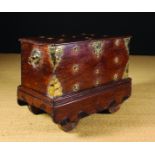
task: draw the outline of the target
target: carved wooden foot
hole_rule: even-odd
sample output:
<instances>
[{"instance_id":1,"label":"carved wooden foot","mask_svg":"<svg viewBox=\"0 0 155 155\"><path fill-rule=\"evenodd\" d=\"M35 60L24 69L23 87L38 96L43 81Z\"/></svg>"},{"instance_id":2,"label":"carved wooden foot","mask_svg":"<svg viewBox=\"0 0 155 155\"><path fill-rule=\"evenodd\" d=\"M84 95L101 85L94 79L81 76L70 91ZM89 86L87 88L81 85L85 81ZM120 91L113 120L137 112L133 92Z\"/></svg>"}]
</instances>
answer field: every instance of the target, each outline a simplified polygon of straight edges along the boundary
<instances>
[{"instance_id":1,"label":"carved wooden foot","mask_svg":"<svg viewBox=\"0 0 155 155\"><path fill-rule=\"evenodd\" d=\"M116 101L112 101L107 109L106 109L102 111L97 113L102 113L105 114L103 113L108 114L113 113L118 111L120 109L120 105L122 104L118 104Z\"/></svg>"},{"instance_id":2,"label":"carved wooden foot","mask_svg":"<svg viewBox=\"0 0 155 155\"><path fill-rule=\"evenodd\" d=\"M108 113L113 113L117 112L120 108L120 105L122 104L118 104L116 105L112 105L107 109L108 111Z\"/></svg>"},{"instance_id":3,"label":"carved wooden foot","mask_svg":"<svg viewBox=\"0 0 155 155\"><path fill-rule=\"evenodd\" d=\"M63 131L67 132L72 130L77 126L78 122L79 121L74 121L76 122L69 122L65 124L59 124L59 126Z\"/></svg>"},{"instance_id":4,"label":"carved wooden foot","mask_svg":"<svg viewBox=\"0 0 155 155\"><path fill-rule=\"evenodd\" d=\"M18 105L22 106L27 105L27 102L23 101L24 100L20 100L18 99L17 101Z\"/></svg>"},{"instance_id":5,"label":"carved wooden foot","mask_svg":"<svg viewBox=\"0 0 155 155\"><path fill-rule=\"evenodd\" d=\"M35 115L40 114L44 113L44 111L31 105L28 105L29 110L34 114L37 114Z\"/></svg>"}]
</instances>

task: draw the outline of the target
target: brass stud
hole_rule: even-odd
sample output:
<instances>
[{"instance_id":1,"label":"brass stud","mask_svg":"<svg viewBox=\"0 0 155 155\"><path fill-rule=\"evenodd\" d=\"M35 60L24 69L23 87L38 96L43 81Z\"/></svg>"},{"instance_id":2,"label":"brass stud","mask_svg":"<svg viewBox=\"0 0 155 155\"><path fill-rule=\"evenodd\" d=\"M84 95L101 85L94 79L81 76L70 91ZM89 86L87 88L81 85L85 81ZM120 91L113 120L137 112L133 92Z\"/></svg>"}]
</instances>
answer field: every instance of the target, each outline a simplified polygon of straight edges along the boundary
<instances>
[{"instance_id":1,"label":"brass stud","mask_svg":"<svg viewBox=\"0 0 155 155\"><path fill-rule=\"evenodd\" d=\"M113 80L116 80L114 81L118 80L118 74L116 72L113 77Z\"/></svg>"},{"instance_id":2,"label":"brass stud","mask_svg":"<svg viewBox=\"0 0 155 155\"><path fill-rule=\"evenodd\" d=\"M74 92L78 91L80 87L79 83L77 83L73 85L73 90Z\"/></svg>"},{"instance_id":3,"label":"brass stud","mask_svg":"<svg viewBox=\"0 0 155 155\"><path fill-rule=\"evenodd\" d=\"M95 84L97 87L100 83L100 81L98 80L96 80Z\"/></svg>"},{"instance_id":4,"label":"brass stud","mask_svg":"<svg viewBox=\"0 0 155 155\"><path fill-rule=\"evenodd\" d=\"M117 57L116 58L115 56L114 61L116 64L119 62L119 58Z\"/></svg>"},{"instance_id":5,"label":"brass stud","mask_svg":"<svg viewBox=\"0 0 155 155\"><path fill-rule=\"evenodd\" d=\"M75 73L79 71L79 65L78 64L74 64L72 68L74 74Z\"/></svg>"},{"instance_id":6,"label":"brass stud","mask_svg":"<svg viewBox=\"0 0 155 155\"><path fill-rule=\"evenodd\" d=\"M72 52L73 50L73 54L77 55L79 51L80 47L79 49L79 46L75 46L75 48L74 46Z\"/></svg>"},{"instance_id":7,"label":"brass stud","mask_svg":"<svg viewBox=\"0 0 155 155\"><path fill-rule=\"evenodd\" d=\"M95 74L99 74L100 70L99 72L99 69L96 69L95 72Z\"/></svg>"},{"instance_id":8,"label":"brass stud","mask_svg":"<svg viewBox=\"0 0 155 155\"><path fill-rule=\"evenodd\" d=\"M122 41L120 39L116 39L115 41L115 45L118 46L120 45L120 41Z\"/></svg>"}]
</instances>

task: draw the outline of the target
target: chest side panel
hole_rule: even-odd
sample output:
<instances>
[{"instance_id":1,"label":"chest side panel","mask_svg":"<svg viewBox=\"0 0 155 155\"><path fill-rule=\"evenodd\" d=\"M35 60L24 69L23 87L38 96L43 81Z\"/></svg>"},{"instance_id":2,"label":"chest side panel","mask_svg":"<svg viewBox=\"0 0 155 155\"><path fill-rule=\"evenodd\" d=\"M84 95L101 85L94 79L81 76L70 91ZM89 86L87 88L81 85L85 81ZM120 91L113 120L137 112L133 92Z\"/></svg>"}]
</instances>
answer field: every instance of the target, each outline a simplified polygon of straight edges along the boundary
<instances>
[{"instance_id":1,"label":"chest side panel","mask_svg":"<svg viewBox=\"0 0 155 155\"><path fill-rule=\"evenodd\" d=\"M22 53L21 56L21 84L26 87L29 88L30 88L42 93L42 94L46 94L48 85L49 85L50 79L52 75L53 71L53 69L51 65L51 60L50 55L48 51L48 47L46 46L41 46L34 44L23 42L21 44Z\"/></svg>"},{"instance_id":2,"label":"chest side panel","mask_svg":"<svg viewBox=\"0 0 155 155\"><path fill-rule=\"evenodd\" d=\"M129 57L128 52L128 38L106 38L108 39L90 41L86 41L77 43L65 44L59 45L55 47L56 52L60 53L62 53L57 55L57 63L55 64L55 68L53 73L61 84L62 93L65 94L95 87L99 85L107 83L112 81L117 80L124 78L124 74L127 69L126 67L128 62ZM55 61L51 56L52 62Z\"/></svg>"}]
</instances>

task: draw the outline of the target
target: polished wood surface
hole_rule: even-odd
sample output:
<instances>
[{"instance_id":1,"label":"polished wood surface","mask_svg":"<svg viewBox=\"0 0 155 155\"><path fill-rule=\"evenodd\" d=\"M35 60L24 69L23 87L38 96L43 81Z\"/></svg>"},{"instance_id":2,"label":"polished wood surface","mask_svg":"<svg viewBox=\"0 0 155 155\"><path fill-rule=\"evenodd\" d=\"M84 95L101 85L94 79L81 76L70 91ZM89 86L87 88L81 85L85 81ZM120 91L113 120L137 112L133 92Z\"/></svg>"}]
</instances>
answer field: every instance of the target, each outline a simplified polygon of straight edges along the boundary
<instances>
[{"instance_id":1,"label":"polished wood surface","mask_svg":"<svg viewBox=\"0 0 155 155\"><path fill-rule=\"evenodd\" d=\"M22 45L21 43L21 85L22 85L26 87L34 89L39 92L46 95L47 88L49 84L53 69L51 65L51 62L50 57L48 52L48 48L46 46L44 47L32 44L27 43L23 43ZM28 60L31 55L32 50L36 48L40 50L44 51L44 52L42 56L42 66L37 69L33 68L28 62Z\"/></svg>"},{"instance_id":2,"label":"polished wood surface","mask_svg":"<svg viewBox=\"0 0 155 155\"><path fill-rule=\"evenodd\" d=\"M123 80L119 80L118 82L114 82L103 86L96 89L96 88L89 90L89 92L80 92L79 95L68 98L66 98L57 102L55 100L54 104L54 108L53 117L54 122L58 123L60 120L60 125L64 118L69 120L69 122L79 121L79 119L83 118L83 113L85 117L86 116L102 111L111 109L111 107L118 107L118 105L122 104L131 94L131 79L127 79ZM111 112L112 113L113 113L112 109Z\"/></svg>"},{"instance_id":3,"label":"polished wood surface","mask_svg":"<svg viewBox=\"0 0 155 155\"><path fill-rule=\"evenodd\" d=\"M119 37L94 39L90 39L85 37L85 41L69 42L66 44L61 43L59 44L45 42L53 39L46 38L42 39L45 44L40 44L41 37L35 40L31 39L20 39L21 43L21 86L19 86L17 92L19 105L24 102L26 102L30 110L35 114L42 110L51 115L55 123L60 124L67 131L74 127L72 124L78 121L82 118L80 113L85 113L85 116L106 110L113 112L119 109L121 103L131 95L131 79L123 76L127 71L127 67L129 59L129 50L128 45L131 37ZM74 93L78 93L75 98ZM51 101L46 102L45 100L50 100L51 97ZM59 100L60 96L62 100ZM57 102L55 98L58 98ZM44 100L45 96L47 99Z\"/></svg>"},{"instance_id":4,"label":"polished wood surface","mask_svg":"<svg viewBox=\"0 0 155 155\"><path fill-rule=\"evenodd\" d=\"M79 92L64 96L53 99L51 99L48 97L31 89L21 86L18 87L18 92L17 90L18 98L18 104L22 106L27 105L32 113L37 114L42 114L42 112L45 112L49 114L52 118L54 122L62 126L66 132L74 128L71 127L76 127L72 125L72 124L79 121L82 118L90 115L96 113L102 113L104 114L106 112L113 113L119 110L120 107L123 102L130 97L131 93L131 80L132 79L128 78L127 79L121 80L103 85L98 87ZM70 124L71 126L67 125Z\"/></svg>"},{"instance_id":5,"label":"polished wood surface","mask_svg":"<svg viewBox=\"0 0 155 155\"><path fill-rule=\"evenodd\" d=\"M77 42L73 42L66 44L60 44L54 45L54 58L58 51L56 50L61 49L62 51L62 56L59 61L60 61L55 70L54 69L56 65L54 61L51 56L49 46L51 46L52 41L48 42L48 38L42 38L31 39L21 39L21 48L22 64L21 66L22 82L21 84L26 87L31 88L44 94L46 94L50 81L53 77L55 75L58 79L60 81L63 93L64 94L70 93L74 91L74 86L78 85L78 91L94 87L97 85L104 84L112 81L116 78L117 80L122 79L128 59L128 47L129 40L127 43L125 40L128 36L120 37L111 37L103 38L99 40L88 40ZM32 53L35 49L39 51L41 55L39 64L35 67L29 63L29 59ZM46 44L40 44L40 39ZM93 46L93 43L96 43L96 50ZM99 53L94 53L99 50Z\"/></svg>"},{"instance_id":6,"label":"polished wood surface","mask_svg":"<svg viewBox=\"0 0 155 155\"><path fill-rule=\"evenodd\" d=\"M51 121L50 117L46 114L38 115L36 116L29 112L27 106L21 107L17 105L17 94L16 90L20 82L20 55L16 54L0 54L0 87L1 85L0 93L0 100L1 98L0 107L0 141L155 141L155 98L155 74L154 70L155 62L155 57L151 56L130 56L130 64L129 73L133 80L133 89L132 96L122 105L120 110L113 114L95 114L85 118L81 120L76 128L72 131L67 133L59 129L56 124Z\"/></svg>"}]
</instances>

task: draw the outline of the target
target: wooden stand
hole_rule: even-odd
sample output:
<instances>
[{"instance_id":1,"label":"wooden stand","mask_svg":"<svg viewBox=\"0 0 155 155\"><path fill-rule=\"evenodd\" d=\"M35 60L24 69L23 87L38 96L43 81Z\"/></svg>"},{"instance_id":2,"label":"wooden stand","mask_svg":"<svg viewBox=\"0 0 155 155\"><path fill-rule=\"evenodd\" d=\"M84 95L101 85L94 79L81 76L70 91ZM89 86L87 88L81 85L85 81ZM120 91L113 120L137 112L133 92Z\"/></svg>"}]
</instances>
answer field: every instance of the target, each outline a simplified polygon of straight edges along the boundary
<instances>
[{"instance_id":1,"label":"wooden stand","mask_svg":"<svg viewBox=\"0 0 155 155\"><path fill-rule=\"evenodd\" d=\"M91 114L96 113L112 113L117 111L120 107L121 103L128 98L131 94L131 80L132 79L129 78L125 79L113 82L86 90L75 93L69 94L67 94L63 96L52 99L31 89L21 86L18 87L18 104L21 105L28 105L29 108L32 113L36 114L40 114L44 112L48 113L53 119L53 121L59 125L64 131L68 131L74 129L80 119Z\"/></svg>"}]
</instances>

